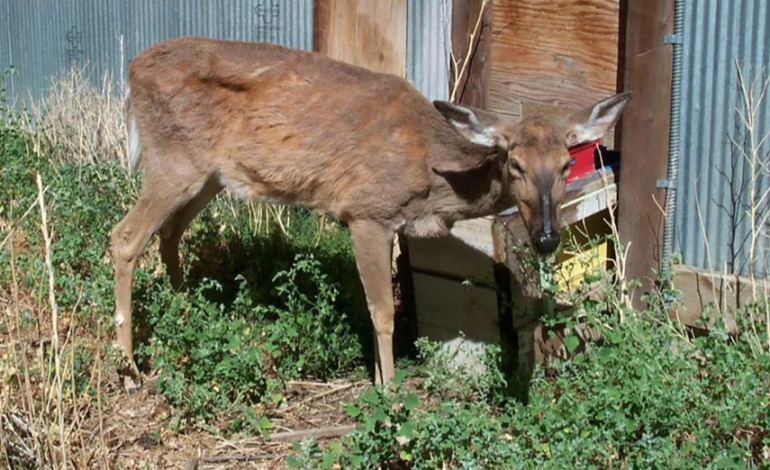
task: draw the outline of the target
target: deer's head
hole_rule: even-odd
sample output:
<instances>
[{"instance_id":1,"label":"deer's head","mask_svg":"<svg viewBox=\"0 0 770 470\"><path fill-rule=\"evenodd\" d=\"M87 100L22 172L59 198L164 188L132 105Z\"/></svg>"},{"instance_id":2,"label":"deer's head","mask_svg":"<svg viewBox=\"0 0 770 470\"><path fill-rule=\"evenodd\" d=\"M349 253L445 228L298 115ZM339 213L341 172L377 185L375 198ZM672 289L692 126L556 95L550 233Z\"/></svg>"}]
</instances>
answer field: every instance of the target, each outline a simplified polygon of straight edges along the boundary
<instances>
[{"instance_id":1,"label":"deer's head","mask_svg":"<svg viewBox=\"0 0 770 470\"><path fill-rule=\"evenodd\" d=\"M598 140L614 125L631 98L631 93L622 93L599 102L591 106L557 120L533 117L516 122L491 112L441 101L434 102L435 106L458 132L474 143L501 150L488 154L503 159L502 182L506 195L515 201L536 250L542 254L549 254L556 250L560 242L560 208L565 196L571 161L568 147Z\"/></svg>"}]
</instances>

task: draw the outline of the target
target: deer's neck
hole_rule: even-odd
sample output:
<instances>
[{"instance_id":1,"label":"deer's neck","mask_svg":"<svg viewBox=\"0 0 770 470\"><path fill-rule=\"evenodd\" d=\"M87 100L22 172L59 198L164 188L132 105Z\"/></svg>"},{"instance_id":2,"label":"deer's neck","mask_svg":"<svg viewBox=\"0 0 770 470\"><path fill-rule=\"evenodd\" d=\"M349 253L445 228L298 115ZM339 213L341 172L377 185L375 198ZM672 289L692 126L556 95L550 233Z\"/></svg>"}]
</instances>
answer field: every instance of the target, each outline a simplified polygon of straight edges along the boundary
<instances>
[{"instance_id":1,"label":"deer's neck","mask_svg":"<svg viewBox=\"0 0 770 470\"><path fill-rule=\"evenodd\" d=\"M433 193L436 197L433 202L434 210L450 223L460 220L492 215L512 205L508 197L506 174L504 170L504 158L500 155L496 155L488 148L469 143L456 149L466 155L459 156L486 162L477 168L458 173L436 175L436 179Z\"/></svg>"}]
</instances>

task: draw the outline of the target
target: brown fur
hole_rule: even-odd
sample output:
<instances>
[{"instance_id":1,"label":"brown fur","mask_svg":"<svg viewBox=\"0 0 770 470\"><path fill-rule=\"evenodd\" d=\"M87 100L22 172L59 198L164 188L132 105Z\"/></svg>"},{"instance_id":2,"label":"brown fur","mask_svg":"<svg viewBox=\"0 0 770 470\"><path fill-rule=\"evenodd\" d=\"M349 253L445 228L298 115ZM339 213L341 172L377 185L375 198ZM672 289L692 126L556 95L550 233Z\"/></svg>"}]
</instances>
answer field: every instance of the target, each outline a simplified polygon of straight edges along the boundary
<instances>
[{"instance_id":1,"label":"brown fur","mask_svg":"<svg viewBox=\"0 0 770 470\"><path fill-rule=\"evenodd\" d=\"M271 45L188 38L163 42L140 53L129 64L128 118L136 120L146 183L138 203L112 232L112 251L116 277L116 312L119 342L133 365L131 333L131 281L134 264L152 234L161 230L161 255L174 285L181 284L178 254L179 239L192 219L224 187L243 197L319 208L348 223L377 338L377 382L387 382L393 375L392 349L393 311L389 273L390 246L396 231L413 236L444 235L457 220L493 214L513 205L518 198L523 218L529 227L538 227L538 194L546 190L558 207L565 189L561 167L568 158L564 127L538 118L514 124L490 113L475 110L479 119L501 145L476 145L405 80L334 61L320 55ZM527 174L523 177L508 169L509 158L518 161Z\"/></svg>"}]
</instances>

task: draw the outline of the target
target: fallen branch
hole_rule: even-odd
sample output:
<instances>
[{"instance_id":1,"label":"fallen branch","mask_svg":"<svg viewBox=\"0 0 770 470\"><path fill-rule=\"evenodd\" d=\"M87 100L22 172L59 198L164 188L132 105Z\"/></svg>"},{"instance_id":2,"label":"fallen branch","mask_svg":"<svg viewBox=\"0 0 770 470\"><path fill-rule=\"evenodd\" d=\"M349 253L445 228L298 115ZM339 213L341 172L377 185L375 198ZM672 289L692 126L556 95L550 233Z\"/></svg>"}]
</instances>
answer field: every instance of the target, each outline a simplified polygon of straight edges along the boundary
<instances>
[{"instance_id":1,"label":"fallen branch","mask_svg":"<svg viewBox=\"0 0 770 470\"><path fill-rule=\"evenodd\" d=\"M355 429L357 425L341 425L343 426L338 426L315 428L310 429L286 432L272 434L270 437L270 442L290 442L302 440L307 437L322 438L330 438L339 437L347 434Z\"/></svg>"},{"instance_id":2,"label":"fallen branch","mask_svg":"<svg viewBox=\"0 0 770 470\"><path fill-rule=\"evenodd\" d=\"M327 388L331 387L335 387L339 384L334 383L320 382L302 381L296 380L291 380L287 382L287 387L298 386L321 387Z\"/></svg>"},{"instance_id":3,"label":"fallen branch","mask_svg":"<svg viewBox=\"0 0 770 470\"><path fill-rule=\"evenodd\" d=\"M220 463L233 461L244 462L257 461L273 457L273 454L255 454L251 455L243 454L226 454L224 455L206 457L192 457L185 463L185 470L197 470L200 463Z\"/></svg>"},{"instance_id":4,"label":"fallen branch","mask_svg":"<svg viewBox=\"0 0 770 470\"><path fill-rule=\"evenodd\" d=\"M280 411L285 413L295 409L300 406L316 400L339 392L353 387L357 383L350 383L334 389L325 391L311 396Z\"/></svg>"}]
</instances>

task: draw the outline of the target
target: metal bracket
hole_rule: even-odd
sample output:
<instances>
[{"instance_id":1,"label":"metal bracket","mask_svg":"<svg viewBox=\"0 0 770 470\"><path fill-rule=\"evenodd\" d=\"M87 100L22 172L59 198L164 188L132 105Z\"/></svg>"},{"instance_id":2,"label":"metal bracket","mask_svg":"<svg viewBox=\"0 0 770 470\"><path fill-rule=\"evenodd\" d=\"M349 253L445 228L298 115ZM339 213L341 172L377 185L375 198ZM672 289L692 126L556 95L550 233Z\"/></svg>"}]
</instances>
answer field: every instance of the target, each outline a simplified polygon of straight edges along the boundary
<instances>
[{"instance_id":1,"label":"metal bracket","mask_svg":"<svg viewBox=\"0 0 770 470\"><path fill-rule=\"evenodd\" d=\"M667 34L669 35L665 35L664 40L665 44L672 45L680 45L684 43L683 35L679 34Z\"/></svg>"},{"instance_id":2,"label":"metal bracket","mask_svg":"<svg viewBox=\"0 0 770 470\"><path fill-rule=\"evenodd\" d=\"M675 189L675 184L674 182L670 182L669 180L665 178L661 178L656 181L656 187L662 189Z\"/></svg>"}]
</instances>

